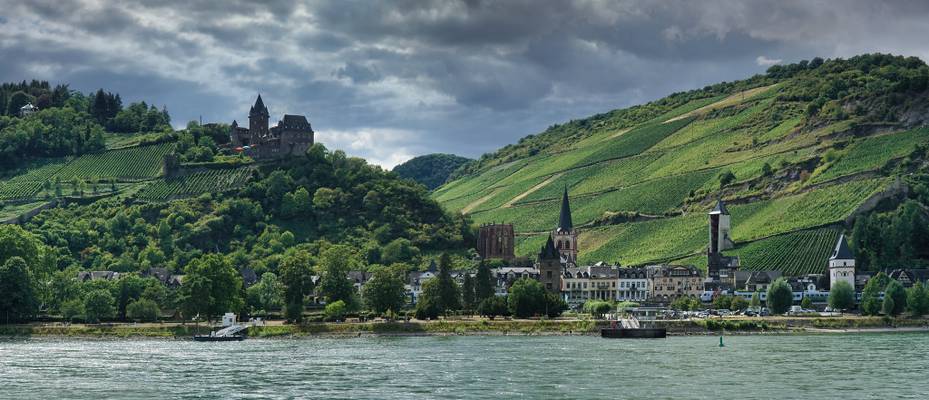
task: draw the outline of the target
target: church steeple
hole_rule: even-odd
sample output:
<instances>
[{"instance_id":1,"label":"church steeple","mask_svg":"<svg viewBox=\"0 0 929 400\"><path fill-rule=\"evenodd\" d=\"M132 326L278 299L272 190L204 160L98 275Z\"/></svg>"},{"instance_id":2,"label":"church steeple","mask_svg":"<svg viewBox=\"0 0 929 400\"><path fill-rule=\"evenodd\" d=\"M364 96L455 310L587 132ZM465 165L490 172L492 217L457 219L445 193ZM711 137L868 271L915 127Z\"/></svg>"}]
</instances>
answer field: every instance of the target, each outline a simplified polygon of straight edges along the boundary
<instances>
[{"instance_id":1,"label":"church steeple","mask_svg":"<svg viewBox=\"0 0 929 400\"><path fill-rule=\"evenodd\" d=\"M559 223L557 228L565 232L569 232L573 230L573 224L571 214L567 189L567 186L564 189L561 207Z\"/></svg>"}]
</instances>

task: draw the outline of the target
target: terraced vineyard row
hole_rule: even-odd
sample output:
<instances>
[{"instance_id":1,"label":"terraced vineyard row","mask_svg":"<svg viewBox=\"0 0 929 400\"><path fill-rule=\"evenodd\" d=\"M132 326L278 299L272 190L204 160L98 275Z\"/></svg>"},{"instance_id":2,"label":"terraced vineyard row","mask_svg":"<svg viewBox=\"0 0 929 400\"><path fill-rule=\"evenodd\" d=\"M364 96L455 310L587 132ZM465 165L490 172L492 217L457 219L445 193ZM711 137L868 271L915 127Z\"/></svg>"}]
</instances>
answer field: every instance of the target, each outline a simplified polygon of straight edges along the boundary
<instances>
[{"instance_id":1,"label":"terraced vineyard row","mask_svg":"<svg viewBox=\"0 0 929 400\"><path fill-rule=\"evenodd\" d=\"M6 182L0 183L0 200L5 200L29 198L35 197L41 189L42 185L42 182L32 181L18 181L16 182Z\"/></svg>"},{"instance_id":2,"label":"terraced vineyard row","mask_svg":"<svg viewBox=\"0 0 929 400\"><path fill-rule=\"evenodd\" d=\"M730 252L740 256L744 270L781 270L785 275L792 276L817 273L823 273L826 269L828 260L840 234L840 229L835 227L829 227L813 230L793 232L749 243Z\"/></svg>"},{"instance_id":3,"label":"terraced vineyard row","mask_svg":"<svg viewBox=\"0 0 929 400\"><path fill-rule=\"evenodd\" d=\"M248 167L243 168L207 170L193 173L185 176L155 181L140 191L137 195L139 199L154 201L164 201L179 198L196 196L205 193L216 193L240 187L250 179L253 169Z\"/></svg>"},{"instance_id":4,"label":"terraced vineyard row","mask_svg":"<svg viewBox=\"0 0 929 400\"><path fill-rule=\"evenodd\" d=\"M163 157L173 149L174 143L164 143L155 145L136 147L80 156L66 165L54 175L52 179L59 178L63 181L75 178L83 179L100 178L113 178L134 180L157 177L161 172Z\"/></svg>"}]
</instances>

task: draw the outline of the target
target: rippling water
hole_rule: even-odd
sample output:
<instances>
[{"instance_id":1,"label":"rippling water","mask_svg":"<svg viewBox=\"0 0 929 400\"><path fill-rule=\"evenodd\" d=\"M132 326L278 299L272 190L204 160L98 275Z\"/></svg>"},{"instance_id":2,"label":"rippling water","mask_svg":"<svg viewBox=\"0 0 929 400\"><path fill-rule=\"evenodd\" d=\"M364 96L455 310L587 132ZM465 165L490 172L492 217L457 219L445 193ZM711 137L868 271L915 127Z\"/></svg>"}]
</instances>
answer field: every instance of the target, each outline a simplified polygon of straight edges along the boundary
<instances>
[{"instance_id":1,"label":"rippling water","mask_svg":"<svg viewBox=\"0 0 929 400\"><path fill-rule=\"evenodd\" d=\"M567 398L590 399L619 398L679 399L700 398L786 399L807 398L929 398L929 335L915 333L799 336L743 336L726 338L726 347L718 348L718 337L675 337L662 340L609 340L596 337L436 337L269 340L252 339L241 342L214 343L162 340L97 340L60 338L0 339L0 399L209 398L359 398L384 399L437 398L485 399L508 398Z\"/></svg>"}]
</instances>

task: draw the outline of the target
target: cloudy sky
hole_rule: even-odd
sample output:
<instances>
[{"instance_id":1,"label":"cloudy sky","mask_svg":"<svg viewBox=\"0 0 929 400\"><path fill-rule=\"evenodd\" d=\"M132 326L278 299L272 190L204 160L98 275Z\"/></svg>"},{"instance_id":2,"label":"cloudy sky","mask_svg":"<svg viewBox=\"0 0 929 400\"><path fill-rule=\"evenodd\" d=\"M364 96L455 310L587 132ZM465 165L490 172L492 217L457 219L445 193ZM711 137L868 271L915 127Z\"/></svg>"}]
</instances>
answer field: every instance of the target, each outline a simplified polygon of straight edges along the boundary
<instances>
[{"instance_id":1,"label":"cloudy sky","mask_svg":"<svg viewBox=\"0 0 929 400\"><path fill-rule=\"evenodd\" d=\"M434 152L448 152L474 157L563 121L660 98L670 93L762 73L769 65L816 57L846 57L865 52L885 52L929 58L929 2L828 1L579 1L481 0L416 1L357 1L347 0L292 2L157 0L143 2L0 0L0 82L39 78L87 92L100 87L120 93L125 102L142 100L167 107L178 127L201 116L204 121L243 121L257 93L261 93L274 119L285 113L307 114L321 142L389 168L413 156Z\"/></svg>"}]
</instances>

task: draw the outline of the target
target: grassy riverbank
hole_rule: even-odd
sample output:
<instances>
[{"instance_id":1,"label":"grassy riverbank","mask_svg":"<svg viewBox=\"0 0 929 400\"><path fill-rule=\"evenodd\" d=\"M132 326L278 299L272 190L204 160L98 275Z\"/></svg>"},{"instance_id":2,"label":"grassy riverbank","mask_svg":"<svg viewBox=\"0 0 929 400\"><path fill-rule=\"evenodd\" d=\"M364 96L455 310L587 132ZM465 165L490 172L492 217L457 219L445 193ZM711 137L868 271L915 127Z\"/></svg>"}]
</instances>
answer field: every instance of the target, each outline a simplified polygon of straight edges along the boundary
<instances>
[{"instance_id":1,"label":"grassy riverbank","mask_svg":"<svg viewBox=\"0 0 929 400\"><path fill-rule=\"evenodd\" d=\"M279 321L270 321L267 325L249 328L248 334L252 337L272 338L282 337L343 336L378 335L396 336L415 335L595 335L610 325L609 321L568 319L550 320L510 320L456 319L433 321L322 323L310 323L299 325L284 324ZM782 317L658 321L658 326L667 328L670 335L781 333L816 333L836 331L892 331L896 328L916 328L929 329L929 319L904 319L888 320L876 317L841 316L824 318ZM208 326L172 323L152 323L148 324L100 324L96 325L74 324L44 324L0 325L0 336L13 336L112 337L117 338L140 337L188 338L197 333L208 333Z\"/></svg>"}]
</instances>

